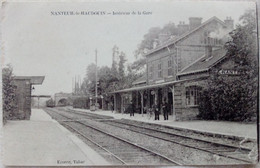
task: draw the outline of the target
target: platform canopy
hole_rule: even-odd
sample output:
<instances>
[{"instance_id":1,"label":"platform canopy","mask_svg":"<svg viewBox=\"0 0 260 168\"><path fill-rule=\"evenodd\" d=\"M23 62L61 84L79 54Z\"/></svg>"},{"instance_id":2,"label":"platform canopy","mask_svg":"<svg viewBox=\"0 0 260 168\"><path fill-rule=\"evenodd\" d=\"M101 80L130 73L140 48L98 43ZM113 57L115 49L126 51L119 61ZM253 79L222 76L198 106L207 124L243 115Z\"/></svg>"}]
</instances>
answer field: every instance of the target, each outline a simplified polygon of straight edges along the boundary
<instances>
[{"instance_id":1,"label":"platform canopy","mask_svg":"<svg viewBox=\"0 0 260 168\"><path fill-rule=\"evenodd\" d=\"M32 95L31 97L44 98L51 98L51 95Z\"/></svg>"},{"instance_id":2,"label":"platform canopy","mask_svg":"<svg viewBox=\"0 0 260 168\"><path fill-rule=\"evenodd\" d=\"M45 78L45 76L14 76L14 79L17 80L30 80L30 83L33 85L41 85L43 82Z\"/></svg>"},{"instance_id":3,"label":"platform canopy","mask_svg":"<svg viewBox=\"0 0 260 168\"><path fill-rule=\"evenodd\" d=\"M112 93L117 93L128 92L138 90L143 90L147 89L156 88L164 87L164 86L178 83L183 82L188 80L179 80L177 81L172 81L155 84L142 86L141 86L129 88L115 91L113 92L109 92Z\"/></svg>"}]
</instances>

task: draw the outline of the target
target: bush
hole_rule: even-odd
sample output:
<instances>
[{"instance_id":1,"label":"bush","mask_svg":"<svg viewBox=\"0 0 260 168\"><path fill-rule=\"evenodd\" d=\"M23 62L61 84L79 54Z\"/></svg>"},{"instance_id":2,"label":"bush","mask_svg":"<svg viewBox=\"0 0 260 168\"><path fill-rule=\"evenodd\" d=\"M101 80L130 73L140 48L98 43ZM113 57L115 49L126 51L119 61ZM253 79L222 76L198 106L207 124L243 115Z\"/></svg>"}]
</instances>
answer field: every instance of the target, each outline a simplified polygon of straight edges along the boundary
<instances>
[{"instance_id":1,"label":"bush","mask_svg":"<svg viewBox=\"0 0 260 168\"><path fill-rule=\"evenodd\" d=\"M209 91L206 89L202 90L201 92L199 106L199 113L197 117L200 119L211 120L216 119L216 114L214 113L212 113L211 105L211 101Z\"/></svg>"},{"instance_id":2,"label":"bush","mask_svg":"<svg viewBox=\"0 0 260 168\"><path fill-rule=\"evenodd\" d=\"M10 119L14 119L15 117L14 113L17 109L16 97L15 92L16 87L13 82L13 77L12 68L10 65L7 67L2 69L2 87L3 98L2 96L3 104L3 122L5 123L6 120Z\"/></svg>"},{"instance_id":3,"label":"bush","mask_svg":"<svg viewBox=\"0 0 260 168\"><path fill-rule=\"evenodd\" d=\"M73 108L77 108L88 109L90 108L89 103L89 99L84 97L80 97L82 98L76 98L73 102Z\"/></svg>"},{"instance_id":4,"label":"bush","mask_svg":"<svg viewBox=\"0 0 260 168\"><path fill-rule=\"evenodd\" d=\"M210 77L208 87L205 92L208 100L204 100L200 106L200 112L199 116L204 119L211 118L219 120L240 121L256 121L257 111L257 102L258 80L258 69L259 71L258 58L257 35L256 14L254 10L247 10L240 18L241 24L236 26L236 29L229 33L230 37L229 41L224 45L227 51L226 56L229 60L233 62L233 67L230 63L227 68L232 68L236 69L240 73L236 76L232 75L220 75L217 73L219 69L226 68L224 67L217 67L218 65L211 69L212 73ZM210 108L203 110L203 107L208 106L210 101Z\"/></svg>"},{"instance_id":5,"label":"bush","mask_svg":"<svg viewBox=\"0 0 260 168\"><path fill-rule=\"evenodd\" d=\"M248 80L237 77L216 77L209 80L208 88L205 88L201 93L201 100L199 104L199 113L198 118L208 120L213 120L236 121L241 121L245 122L250 121L254 121L256 118L257 102L256 91L254 91L253 86L248 83Z\"/></svg>"}]
</instances>

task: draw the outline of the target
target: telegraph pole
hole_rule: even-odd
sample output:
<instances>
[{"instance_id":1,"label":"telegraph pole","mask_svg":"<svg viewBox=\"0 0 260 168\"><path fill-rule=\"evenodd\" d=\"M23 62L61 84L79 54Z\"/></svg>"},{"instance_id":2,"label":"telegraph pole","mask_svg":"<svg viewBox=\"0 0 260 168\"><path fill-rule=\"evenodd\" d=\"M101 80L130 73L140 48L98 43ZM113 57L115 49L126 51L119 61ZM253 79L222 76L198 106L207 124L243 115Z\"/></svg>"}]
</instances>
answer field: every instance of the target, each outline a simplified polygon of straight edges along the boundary
<instances>
[{"instance_id":1,"label":"telegraph pole","mask_svg":"<svg viewBox=\"0 0 260 168\"><path fill-rule=\"evenodd\" d=\"M95 86L95 108L97 104L97 94L98 96L97 91L97 81L98 83L97 74L97 48L95 51L95 57L96 67L95 71L96 69L95 73L95 77L96 81Z\"/></svg>"},{"instance_id":2,"label":"telegraph pole","mask_svg":"<svg viewBox=\"0 0 260 168\"><path fill-rule=\"evenodd\" d=\"M75 90L75 95L77 95L77 89L76 82L77 78L75 74L75 79L74 83L75 81L75 85L74 92Z\"/></svg>"},{"instance_id":3,"label":"telegraph pole","mask_svg":"<svg viewBox=\"0 0 260 168\"><path fill-rule=\"evenodd\" d=\"M72 76L72 95L74 91L74 86L73 88L74 82L74 78Z\"/></svg>"}]
</instances>

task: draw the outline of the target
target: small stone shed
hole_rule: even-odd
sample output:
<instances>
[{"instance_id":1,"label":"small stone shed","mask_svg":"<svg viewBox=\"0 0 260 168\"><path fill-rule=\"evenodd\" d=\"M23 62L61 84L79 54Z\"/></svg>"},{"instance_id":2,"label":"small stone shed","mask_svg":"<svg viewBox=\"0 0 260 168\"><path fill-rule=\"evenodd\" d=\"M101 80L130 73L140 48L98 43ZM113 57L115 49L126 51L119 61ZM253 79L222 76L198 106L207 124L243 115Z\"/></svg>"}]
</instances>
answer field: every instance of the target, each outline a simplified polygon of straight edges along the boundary
<instances>
[{"instance_id":1,"label":"small stone shed","mask_svg":"<svg viewBox=\"0 0 260 168\"><path fill-rule=\"evenodd\" d=\"M16 94L15 100L17 104L17 109L14 113L14 117L12 118L19 120L29 120L31 115L31 96L33 85L41 85L43 82L45 77L43 76L15 76L14 79L14 84L16 87L15 92L15 96Z\"/></svg>"}]
</instances>

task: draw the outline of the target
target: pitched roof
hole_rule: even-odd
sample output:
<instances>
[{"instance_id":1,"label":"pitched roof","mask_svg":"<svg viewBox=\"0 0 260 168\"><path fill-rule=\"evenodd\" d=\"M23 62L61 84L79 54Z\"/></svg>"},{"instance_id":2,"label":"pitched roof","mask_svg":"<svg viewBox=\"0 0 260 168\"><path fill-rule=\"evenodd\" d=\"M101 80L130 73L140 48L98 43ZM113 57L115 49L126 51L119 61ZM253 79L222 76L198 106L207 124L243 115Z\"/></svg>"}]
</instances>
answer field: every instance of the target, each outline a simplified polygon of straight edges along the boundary
<instances>
[{"instance_id":1,"label":"pitched roof","mask_svg":"<svg viewBox=\"0 0 260 168\"><path fill-rule=\"evenodd\" d=\"M226 54L226 50L223 48L220 49L214 50L212 52L212 56L208 58L206 57L208 56L204 55L200 58L185 68L176 75L180 76L185 75L193 73L201 72L206 71L210 70L208 69L215 65L223 59L225 58Z\"/></svg>"},{"instance_id":2,"label":"pitched roof","mask_svg":"<svg viewBox=\"0 0 260 168\"><path fill-rule=\"evenodd\" d=\"M17 80L30 80L30 83L34 85L38 85L42 84L45 77L46 76L14 76L14 79Z\"/></svg>"},{"instance_id":3,"label":"pitched roof","mask_svg":"<svg viewBox=\"0 0 260 168\"><path fill-rule=\"evenodd\" d=\"M215 20L216 21L223 25L224 26L226 26L226 24L215 16L213 17L212 17L203 23L199 26L194 29L191 30L186 33L182 34L182 35L172 39L166 42L161 45L160 45L154 49L150 50L145 56L147 56L151 54L152 53L167 47L170 45L171 45L187 37L193 33L200 29L211 22Z\"/></svg>"}]
</instances>

